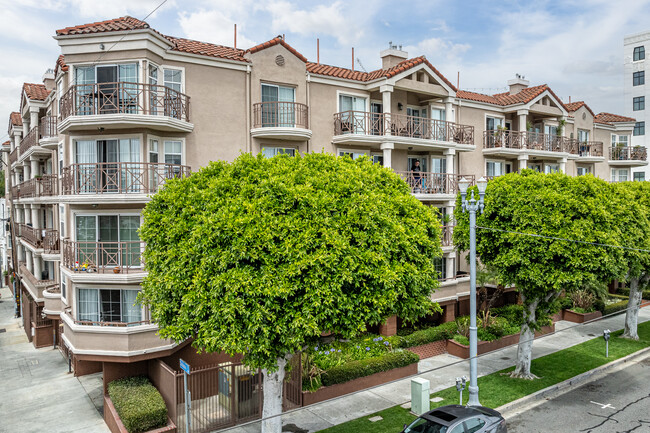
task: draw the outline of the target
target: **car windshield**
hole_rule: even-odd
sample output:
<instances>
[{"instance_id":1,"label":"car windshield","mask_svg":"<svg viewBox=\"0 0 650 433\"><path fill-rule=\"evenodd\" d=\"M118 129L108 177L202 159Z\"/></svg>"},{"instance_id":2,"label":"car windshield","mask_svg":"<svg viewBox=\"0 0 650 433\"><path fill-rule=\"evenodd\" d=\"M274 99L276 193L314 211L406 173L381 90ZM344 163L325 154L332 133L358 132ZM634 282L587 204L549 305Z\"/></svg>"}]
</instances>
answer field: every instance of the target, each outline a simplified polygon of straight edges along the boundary
<instances>
[{"instance_id":1,"label":"car windshield","mask_svg":"<svg viewBox=\"0 0 650 433\"><path fill-rule=\"evenodd\" d=\"M431 421L421 418L419 418L415 421L404 430L404 433L446 433L448 429L447 427L433 421Z\"/></svg>"}]
</instances>

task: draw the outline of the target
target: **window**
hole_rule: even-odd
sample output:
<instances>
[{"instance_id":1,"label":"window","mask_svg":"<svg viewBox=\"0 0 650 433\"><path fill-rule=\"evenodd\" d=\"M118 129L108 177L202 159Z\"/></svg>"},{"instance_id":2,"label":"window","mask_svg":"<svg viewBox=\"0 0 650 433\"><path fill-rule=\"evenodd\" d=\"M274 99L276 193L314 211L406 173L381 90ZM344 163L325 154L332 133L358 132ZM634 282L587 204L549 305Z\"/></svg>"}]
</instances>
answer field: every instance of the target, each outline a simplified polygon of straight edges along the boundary
<instances>
[{"instance_id":1,"label":"window","mask_svg":"<svg viewBox=\"0 0 650 433\"><path fill-rule=\"evenodd\" d=\"M464 421L465 429L465 433L473 433L477 432L485 425L485 421L480 418L476 417L472 418L470 418Z\"/></svg>"},{"instance_id":2,"label":"window","mask_svg":"<svg viewBox=\"0 0 650 433\"><path fill-rule=\"evenodd\" d=\"M588 142L589 140L589 131L587 130L578 130L578 138L579 142Z\"/></svg>"},{"instance_id":3,"label":"window","mask_svg":"<svg viewBox=\"0 0 650 433\"><path fill-rule=\"evenodd\" d=\"M591 173L591 171L590 167L584 167L578 166L577 169L577 175L580 176L585 175Z\"/></svg>"},{"instance_id":4,"label":"window","mask_svg":"<svg viewBox=\"0 0 650 433\"><path fill-rule=\"evenodd\" d=\"M366 98L340 94L339 97L339 104L340 116L338 120L341 125L336 125L338 130L340 130L342 134L348 134L352 133L361 134L366 134L370 135L380 132L371 127L367 127L365 114L366 110Z\"/></svg>"},{"instance_id":5,"label":"window","mask_svg":"<svg viewBox=\"0 0 650 433\"><path fill-rule=\"evenodd\" d=\"M633 51L633 61L645 60L645 50L644 46L638 46L640 47L635 47Z\"/></svg>"},{"instance_id":6,"label":"window","mask_svg":"<svg viewBox=\"0 0 650 433\"><path fill-rule=\"evenodd\" d=\"M60 287L61 287L61 297L65 300L67 300L67 278L63 276L62 275Z\"/></svg>"},{"instance_id":7,"label":"window","mask_svg":"<svg viewBox=\"0 0 650 433\"><path fill-rule=\"evenodd\" d=\"M367 155L366 153L362 151L344 150L340 150L338 154L338 156L343 157L348 156L355 160Z\"/></svg>"},{"instance_id":8,"label":"window","mask_svg":"<svg viewBox=\"0 0 650 433\"><path fill-rule=\"evenodd\" d=\"M154 139L150 139L149 154L149 162L152 163L158 163L159 161L159 144L158 140Z\"/></svg>"},{"instance_id":9,"label":"window","mask_svg":"<svg viewBox=\"0 0 650 433\"><path fill-rule=\"evenodd\" d=\"M63 151L63 143L62 143L60 144L59 145L58 153L59 159L59 174L60 176L63 172L63 162L64 164L63 158L64 160Z\"/></svg>"},{"instance_id":10,"label":"window","mask_svg":"<svg viewBox=\"0 0 650 433\"><path fill-rule=\"evenodd\" d=\"M633 100L633 111L637 111L644 110L645 108L645 98L646 97L643 96L639 97L634 97Z\"/></svg>"},{"instance_id":11,"label":"window","mask_svg":"<svg viewBox=\"0 0 650 433\"><path fill-rule=\"evenodd\" d=\"M266 158L271 158L277 155L285 154L293 157L295 154L296 149L292 148L272 147L264 147L263 149L262 147L262 152Z\"/></svg>"},{"instance_id":12,"label":"window","mask_svg":"<svg viewBox=\"0 0 650 433\"><path fill-rule=\"evenodd\" d=\"M629 142L629 136L627 135L620 135L612 134L612 147L627 147Z\"/></svg>"},{"instance_id":13,"label":"window","mask_svg":"<svg viewBox=\"0 0 650 433\"><path fill-rule=\"evenodd\" d=\"M445 280L447 277L445 258L443 257L438 257L434 258L434 265L435 269L439 274L438 280Z\"/></svg>"},{"instance_id":14,"label":"window","mask_svg":"<svg viewBox=\"0 0 650 433\"><path fill-rule=\"evenodd\" d=\"M287 87L267 84L262 84L262 99L261 122L261 127L295 127L295 112L294 108L295 96L295 89L291 87Z\"/></svg>"},{"instance_id":15,"label":"window","mask_svg":"<svg viewBox=\"0 0 650 433\"><path fill-rule=\"evenodd\" d=\"M384 159L382 154L372 154L372 157L373 163L383 166L384 162Z\"/></svg>"},{"instance_id":16,"label":"window","mask_svg":"<svg viewBox=\"0 0 650 433\"><path fill-rule=\"evenodd\" d=\"M636 172L634 173L633 174L633 180L636 181L645 181L645 173L643 172Z\"/></svg>"},{"instance_id":17,"label":"window","mask_svg":"<svg viewBox=\"0 0 650 433\"><path fill-rule=\"evenodd\" d=\"M633 73L633 86L644 85L645 83L645 71L639 71Z\"/></svg>"},{"instance_id":18,"label":"window","mask_svg":"<svg viewBox=\"0 0 650 433\"><path fill-rule=\"evenodd\" d=\"M60 215L60 236L65 239L65 210L64 205L59 205Z\"/></svg>"},{"instance_id":19,"label":"window","mask_svg":"<svg viewBox=\"0 0 650 433\"><path fill-rule=\"evenodd\" d=\"M446 161L447 163L446 158L442 158L434 157L431 160L432 165L431 170L432 173L445 173L447 172Z\"/></svg>"},{"instance_id":20,"label":"window","mask_svg":"<svg viewBox=\"0 0 650 433\"><path fill-rule=\"evenodd\" d=\"M488 161L486 163L486 176L491 177L496 177L505 174L504 167L504 163L502 162Z\"/></svg>"},{"instance_id":21,"label":"window","mask_svg":"<svg viewBox=\"0 0 650 433\"><path fill-rule=\"evenodd\" d=\"M182 71L177 69L164 69L163 77L164 79L164 86L172 89L178 92L182 92ZM156 81L157 79L157 72L156 74Z\"/></svg>"},{"instance_id":22,"label":"window","mask_svg":"<svg viewBox=\"0 0 650 433\"><path fill-rule=\"evenodd\" d=\"M629 174L629 170L627 169L617 169L613 168L611 171L611 178L612 182L624 182L628 180Z\"/></svg>"},{"instance_id":23,"label":"window","mask_svg":"<svg viewBox=\"0 0 650 433\"><path fill-rule=\"evenodd\" d=\"M83 264L92 265L97 268L128 267L139 267L143 265L141 257L142 247L139 237L138 230L140 226L140 215L76 215L75 220L75 232L78 252L75 259L81 267Z\"/></svg>"},{"instance_id":24,"label":"window","mask_svg":"<svg viewBox=\"0 0 650 433\"><path fill-rule=\"evenodd\" d=\"M645 135L645 122L643 121L639 122L636 122L634 128L633 135L636 136L640 136Z\"/></svg>"},{"instance_id":25,"label":"window","mask_svg":"<svg viewBox=\"0 0 650 433\"><path fill-rule=\"evenodd\" d=\"M545 174L557 173L560 171L559 166L559 164L545 164L544 169Z\"/></svg>"},{"instance_id":26,"label":"window","mask_svg":"<svg viewBox=\"0 0 650 433\"><path fill-rule=\"evenodd\" d=\"M182 160L182 141L164 141L164 162L167 164L171 164L180 165Z\"/></svg>"},{"instance_id":27,"label":"window","mask_svg":"<svg viewBox=\"0 0 650 433\"><path fill-rule=\"evenodd\" d=\"M134 323L142 321L142 310L136 303L136 298L139 290L101 289L79 288L77 319L81 321Z\"/></svg>"}]
</instances>

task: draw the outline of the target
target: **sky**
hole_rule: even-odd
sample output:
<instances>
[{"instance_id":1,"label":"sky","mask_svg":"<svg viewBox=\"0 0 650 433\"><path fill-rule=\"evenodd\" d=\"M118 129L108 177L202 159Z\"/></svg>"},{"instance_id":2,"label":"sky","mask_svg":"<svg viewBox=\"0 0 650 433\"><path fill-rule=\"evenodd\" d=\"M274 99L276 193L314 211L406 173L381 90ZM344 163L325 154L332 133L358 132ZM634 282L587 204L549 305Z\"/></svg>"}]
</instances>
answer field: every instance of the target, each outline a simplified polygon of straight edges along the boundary
<instances>
[{"instance_id":1,"label":"sky","mask_svg":"<svg viewBox=\"0 0 650 433\"><path fill-rule=\"evenodd\" d=\"M403 47L411 57L423 55L455 85L459 78L460 88L490 94L505 91L506 82L517 74L524 75L531 85L548 84L565 102L585 100L596 113L603 111L624 114L623 87L623 36L650 29L650 0L565 0L561 1L473 0L413 0L406 2L379 0L312 1L280 0L168 0L146 19L151 27L165 34L233 46L233 25L238 24L238 48L247 48L284 33L287 42L312 61L316 61L316 39L320 37L320 62L350 68L352 60L350 49L354 46L357 69L370 71L381 67L379 52L388 47L389 42ZM0 140L5 141L9 112L18 110L22 82L42 82L43 73L54 66L60 51L54 38L55 29L128 15L142 19L151 13L164 0L0 0L0 52L4 61L0 63Z\"/></svg>"}]
</instances>

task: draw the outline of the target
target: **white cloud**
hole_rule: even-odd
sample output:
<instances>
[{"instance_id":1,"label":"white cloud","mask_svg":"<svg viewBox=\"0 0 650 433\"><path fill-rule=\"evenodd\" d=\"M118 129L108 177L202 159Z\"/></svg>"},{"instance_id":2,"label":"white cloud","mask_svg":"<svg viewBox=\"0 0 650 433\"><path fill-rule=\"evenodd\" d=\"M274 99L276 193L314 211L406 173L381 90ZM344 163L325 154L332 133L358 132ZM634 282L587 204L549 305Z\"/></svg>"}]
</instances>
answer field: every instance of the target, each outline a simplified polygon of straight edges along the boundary
<instances>
[{"instance_id":1,"label":"white cloud","mask_svg":"<svg viewBox=\"0 0 650 433\"><path fill-rule=\"evenodd\" d=\"M202 10L192 13L180 12L178 19L179 23L183 32L188 38L208 42L229 46L233 46L234 42L234 24L238 23L237 46L240 48L247 48L257 44L245 35L246 27L242 22L237 23L236 19L219 10Z\"/></svg>"}]
</instances>

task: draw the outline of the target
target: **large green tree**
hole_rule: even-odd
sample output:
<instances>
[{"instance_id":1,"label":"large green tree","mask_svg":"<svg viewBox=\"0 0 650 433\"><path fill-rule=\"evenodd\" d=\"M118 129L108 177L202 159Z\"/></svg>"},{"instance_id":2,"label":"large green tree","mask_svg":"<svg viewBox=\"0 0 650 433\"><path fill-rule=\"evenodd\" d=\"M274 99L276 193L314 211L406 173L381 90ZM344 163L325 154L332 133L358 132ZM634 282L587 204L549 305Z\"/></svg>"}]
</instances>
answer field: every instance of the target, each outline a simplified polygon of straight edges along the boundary
<instances>
[{"instance_id":1,"label":"large green tree","mask_svg":"<svg viewBox=\"0 0 650 433\"><path fill-rule=\"evenodd\" d=\"M141 296L160 328L160 336L178 341L193 338L195 348L209 352L223 351L233 355L242 353L245 365L264 370L264 418L281 413L283 379L287 360L325 330L347 337L354 336L392 315L413 319L425 314L431 306L430 295L438 284L433 260L441 255L439 222L436 211L423 205L411 195L408 186L391 171L364 158L356 161L325 154L312 154L302 157L279 156L269 159L244 154L231 163L214 162L186 179L171 180L146 206L140 235L147 244L144 256L148 272ZM263 422L264 432L281 432L280 416Z\"/></svg>"},{"instance_id":2,"label":"large green tree","mask_svg":"<svg viewBox=\"0 0 650 433\"><path fill-rule=\"evenodd\" d=\"M611 210L616 216L616 222L620 245L625 246L622 253L626 269L624 277L629 282L630 288L629 299L626 314L623 338L638 339L637 329L638 321L638 315L642 298L642 291L640 286L645 286L650 280L650 221L650 182L624 182L612 184L614 192Z\"/></svg>"},{"instance_id":3,"label":"large green tree","mask_svg":"<svg viewBox=\"0 0 650 433\"><path fill-rule=\"evenodd\" d=\"M477 253L483 263L498 273L501 282L516 286L524 305L524 322L521 329L516 365L512 376L531 379L535 377L530 371L534 332L538 328L537 319L552 313L558 296L564 291L570 291L611 279L621 273L620 250L561 240L559 238L601 243L615 243L614 216L609 210L607 204L612 191L608 184L591 176L571 177L561 174L544 175L525 169L521 174L514 173L491 180L488 184L485 196L485 211L477 219L477 233ZM457 225L454 231L454 241L461 251L469 249L469 220L466 213L462 213L458 203L456 210Z\"/></svg>"}]
</instances>

